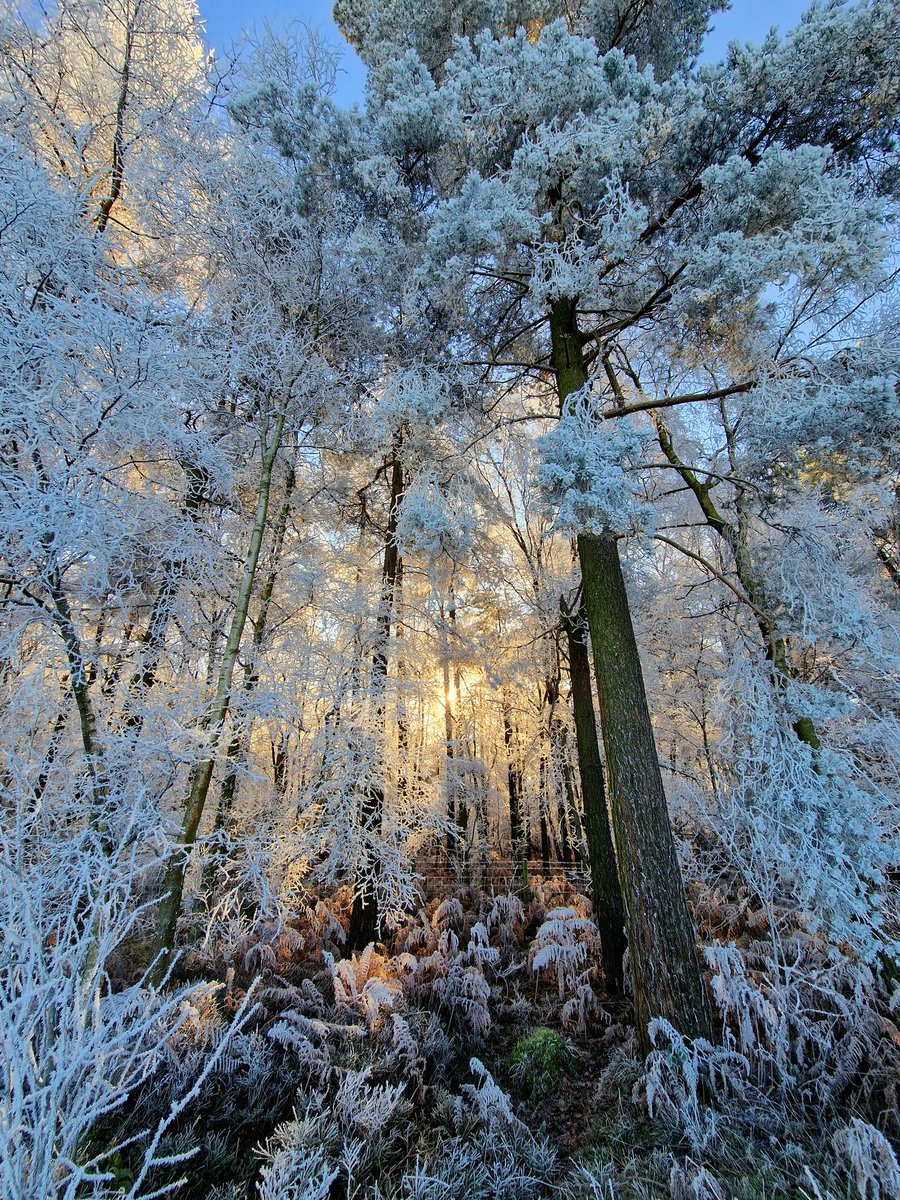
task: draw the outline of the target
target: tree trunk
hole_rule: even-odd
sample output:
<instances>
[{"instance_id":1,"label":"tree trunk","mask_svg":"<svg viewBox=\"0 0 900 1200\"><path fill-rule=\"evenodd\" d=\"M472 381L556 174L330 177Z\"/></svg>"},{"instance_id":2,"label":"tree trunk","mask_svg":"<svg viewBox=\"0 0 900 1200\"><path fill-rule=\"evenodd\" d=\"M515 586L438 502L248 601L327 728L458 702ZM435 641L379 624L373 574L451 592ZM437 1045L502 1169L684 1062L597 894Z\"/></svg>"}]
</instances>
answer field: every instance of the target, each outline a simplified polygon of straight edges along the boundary
<instances>
[{"instance_id":1,"label":"tree trunk","mask_svg":"<svg viewBox=\"0 0 900 1200\"><path fill-rule=\"evenodd\" d=\"M377 641L372 664L371 693L377 735L383 744L385 736L385 692L388 669L388 651L395 595L401 564L396 532L405 486L401 457L402 434L397 434L392 455L389 512L384 544L381 593L377 624ZM378 867L371 858L367 844L366 853L368 861L364 880L357 879L348 932L348 950L361 950L375 938L378 925L378 906L372 883L372 876ZM368 785L361 804L361 822L367 843L378 836L381 828L385 797L383 783L373 780Z\"/></svg>"},{"instance_id":2,"label":"tree trunk","mask_svg":"<svg viewBox=\"0 0 900 1200\"><path fill-rule=\"evenodd\" d=\"M568 641L569 661L578 758L592 888L594 918L600 933L604 973L607 989L615 995L623 991L623 956L626 948L625 915L610 825L603 772L597 734L584 621L574 618L564 611L564 623Z\"/></svg>"},{"instance_id":3,"label":"tree trunk","mask_svg":"<svg viewBox=\"0 0 900 1200\"><path fill-rule=\"evenodd\" d=\"M445 787L448 821L454 827L447 837L447 866L458 868L464 880L468 878L468 834L469 814L460 785L459 767L456 761L458 745L457 726L457 709L460 702L461 674L451 649L451 635L458 638L456 603L454 582L452 576L449 582L446 611L441 604L441 649L444 695L445 745Z\"/></svg>"},{"instance_id":4,"label":"tree trunk","mask_svg":"<svg viewBox=\"0 0 900 1200\"><path fill-rule=\"evenodd\" d=\"M711 1036L710 1013L669 818L641 670L615 538L610 535L581 534L578 539L593 646L610 791L612 818L624 907L639 1041L645 1053L649 1048L647 1026L652 1017L663 1017L687 1036Z\"/></svg>"},{"instance_id":5,"label":"tree trunk","mask_svg":"<svg viewBox=\"0 0 900 1200\"><path fill-rule=\"evenodd\" d=\"M93 674L86 662L57 560L51 533L47 531L41 535L41 543L48 557L46 587L49 598L47 611L64 645L71 693L78 713L83 755L91 785L92 799L90 822L92 828L99 831L104 850L109 851L108 830L103 826L107 816L103 812L107 796L107 783L102 766L97 724L90 687ZM50 491L49 476L38 450L34 448L30 455L38 478L40 490L45 493Z\"/></svg>"},{"instance_id":6,"label":"tree trunk","mask_svg":"<svg viewBox=\"0 0 900 1200\"><path fill-rule=\"evenodd\" d=\"M602 730L609 779L610 805L624 909L639 1043L644 1053L649 1050L648 1022L655 1017L665 1018L685 1035L711 1037L711 1018L692 923L689 915L671 827L616 540L612 534L581 533L577 541L599 695ZM561 299L551 309L552 354L561 409L565 408L568 396L585 385L586 373L575 302Z\"/></svg>"},{"instance_id":7,"label":"tree trunk","mask_svg":"<svg viewBox=\"0 0 900 1200\"><path fill-rule=\"evenodd\" d=\"M510 845L514 877L518 877L525 893L528 889L528 866L522 815L522 779L521 770L515 758L514 733L508 696L503 696L502 711L507 767L507 778L509 811Z\"/></svg>"},{"instance_id":8,"label":"tree trunk","mask_svg":"<svg viewBox=\"0 0 900 1200\"><path fill-rule=\"evenodd\" d=\"M285 496L274 525L269 570L261 590L256 620L251 620L253 632L248 660L244 665L242 693L245 701L252 693L259 679L256 669L256 660L267 628L269 611L280 566L295 483L295 472L292 464L288 469L285 487ZM220 793L214 825L214 832L218 833L225 829L232 810L237 790L238 764L250 730L242 730L232 714L233 728L227 752L227 769ZM202 889L205 895L211 893L218 864L216 853L211 853L204 869ZM272 758L276 776L275 786L278 791L278 761Z\"/></svg>"},{"instance_id":9,"label":"tree trunk","mask_svg":"<svg viewBox=\"0 0 900 1200\"><path fill-rule=\"evenodd\" d=\"M658 415L653 416L659 443L665 456L697 499L707 525L723 539L731 552L739 581L754 610L755 619L761 635L766 658L772 665L776 687L783 687L794 678L786 640L778 631L765 590L753 567L747 542L746 520L740 495L737 500L738 521L734 524L723 517L712 499L710 481L703 483L695 472L682 461L675 450L669 429ZM821 743L813 720L808 716L801 716L792 725L798 739L815 750L820 749ZM726 418L723 401L722 410L732 471L735 467L733 435Z\"/></svg>"},{"instance_id":10,"label":"tree trunk","mask_svg":"<svg viewBox=\"0 0 900 1200\"><path fill-rule=\"evenodd\" d=\"M546 682L546 697L548 712L546 731L548 746L548 778L553 782L546 795L548 819L551 809L551 794L555 801L557 835L556 841L558 858L564 864L572 863L572 856L569 823L573 802L571 778L565 752L565 728L559 714L561 671L558 639L554 639L556 667ZM559 789L560 782L562 786L562 795Z\"/></svg>"},{"instance_id":11,"label":"tree trunk","mask_svg":"<svg viewBox=\"0 0 900 1200\"><path fill-rule=\"evenodd\" d=\"M445 798L448 825L445 843L445 859L447 869L452 868L455 856L457 828L456 779L454 757L454 717L451 687L451 671L447 612L442 602L439 614L441 625L441 653L443 680L443 702L445 745Z\"/></svg>"},{"instance_id":12,"label":"tree trunk","mask_svg":"<svg viewBox=\"0 0 900 1200\"><path fill-rule=\"evenodd\" d=\"M234 672L248 612L250 598L266 525L273 469L283 433L288 396L286 396L276 416L271 438L263 453L256 512L241 581L220 668L212 709L202 723L206 734L206 754L192 771L183 819L180 846L168 859L162 890L153 945L155 961L151 974L151 982L158 985L165 976L173 947L177 920L180 911L188 858L195 841L211 783L216 754L228 711Z\"/></svg>"}]
</instances>

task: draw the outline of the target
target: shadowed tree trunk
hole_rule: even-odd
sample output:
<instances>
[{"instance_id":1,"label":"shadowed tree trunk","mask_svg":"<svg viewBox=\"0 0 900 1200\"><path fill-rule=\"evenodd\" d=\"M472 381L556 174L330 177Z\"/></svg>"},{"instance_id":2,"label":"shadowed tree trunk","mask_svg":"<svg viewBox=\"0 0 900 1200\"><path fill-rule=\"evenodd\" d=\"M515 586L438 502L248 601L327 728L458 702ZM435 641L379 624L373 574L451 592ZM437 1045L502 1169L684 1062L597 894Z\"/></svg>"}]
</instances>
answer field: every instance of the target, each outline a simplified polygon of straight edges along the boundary
<instances>
[{"instance_id":1,"label":"shadowed tree trunk","mask_svg":"<svg viewBox=\"0 0 900 1200\"><path fill-rule=\"evenodd\" d=\"M527 871L528 871L522 815L522 780L521 771L515 757L514 733L508 696L504 694L502 705L502 712L507 768L507 776L511 854L514 877L518 877L524 890L528 887Z\"/></svg>"},{"instance_id":2,"label":"shadowed tree trunk","mask_svg":"<svg viewBox=\"0 0 900 1200\"><path fill-rule=\"evenodd\" d=\"M453 819L458 829L454 856L461 871L463 880L468 883L468 831L470 815L466 802L464 789L460 785L459 767L456 762L459 739L458 729L462 678L459 663L451 649L451 638L455 645L458 639L456 595L454 580L451 575L448 586L446 635L447 639L445 659L447 666L445 681L447 757L447 767L452 779ZM451 659L453 671L453 688L451 693L449 682Z\"/></svg>"},{"instance_id":3,"label":"shadowed tree trunk","mask_svg":"<svg viewBox=\"0 0 900 1200\"><path fill-rule=\"evenodd\" d=\"M388 669L388 652L395 596L401 565L401 561L396 539L397 525L404 492L404 476L401 458L402 434L397 434L391 461L390 496L387 527L385 533L380 601L377 622L376 645L372 663L371 694L377 736L383 747L385 736L385 693ZM378 907L372 879L378 865L369 857L363 879L357 879L348 932L348 950L360 950L375 939L378 923ZM369 855L368 843L380 834L385 798L383 782L372 781L368 786L361 802L361 823L366 842L366 854Z\"/></svg>"},{"instance_id":4,"label":"shadowed tree trunk","mask_svg":"<svg viewBox=\"0 0 900 1200\"><path fill-rule=\"evenodd\" d=\"M608 812L605 786L595 718L586 634L586 618L581 613L575 618L564 609L563 618L568 645L572 697L589 863L591 874L594 918L601 936L601 946L605 980L609 992L617 994L623 990L623 957L626 946L624 909Z\"/></svg>"}]
</instances>

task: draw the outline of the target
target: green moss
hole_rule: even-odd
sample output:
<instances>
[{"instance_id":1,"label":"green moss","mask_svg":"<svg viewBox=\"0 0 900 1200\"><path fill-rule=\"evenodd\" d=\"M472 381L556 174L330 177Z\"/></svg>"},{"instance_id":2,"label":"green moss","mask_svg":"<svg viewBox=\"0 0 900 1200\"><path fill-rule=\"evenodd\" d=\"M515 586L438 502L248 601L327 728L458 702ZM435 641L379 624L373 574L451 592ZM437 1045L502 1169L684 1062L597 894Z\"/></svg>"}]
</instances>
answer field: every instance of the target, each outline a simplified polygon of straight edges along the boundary
<instances>
[{"instance_id":1,"label":"green moss","mask_svg":"<svg viewBox=\"0 0 900 1200\"><path fill-rule=\"evenodd\" d=\"M521 1094L528 1096L544 1096L550 1093L565 1075L569 1074L577 1059L577 1051L569 1040L554 1030L544 1027L539 1027L516 1043L507 1060L507 1064L513 1084Z\"/></svg>"}]
</instances>

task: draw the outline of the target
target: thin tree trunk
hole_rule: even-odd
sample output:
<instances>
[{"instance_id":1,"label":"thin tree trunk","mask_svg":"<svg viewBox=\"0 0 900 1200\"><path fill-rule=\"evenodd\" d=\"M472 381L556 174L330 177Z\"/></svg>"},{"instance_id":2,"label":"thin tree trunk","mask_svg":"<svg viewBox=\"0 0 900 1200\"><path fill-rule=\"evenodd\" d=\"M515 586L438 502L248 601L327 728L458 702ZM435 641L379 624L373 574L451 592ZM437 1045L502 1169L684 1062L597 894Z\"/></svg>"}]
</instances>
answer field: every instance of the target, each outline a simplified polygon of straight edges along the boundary
<instances>
[{"instance_id":1,"label":"thin tree trunk","mask_svg":"<svg viewBox=\"0 0 900 1200\"><path fill-rule=\"evenodd\" d=\"M58 569L54 566L49 572L48 589L52 606L52 618L65 646L71 692L77 709L84 758L91 784L93 802L91 823L98 829L100 815L106 796L106 785L101 776L100 752L96 719L89 688L89 674L68 601L64 591Z\"/></svg>"},{"instance_id":2,"label":"thin tree trunk","mask_svg":"<svg viewBox=\"0 0 900 1200\"><path fill-rule=\"evenodd\" d=\"M548 747L548 779L553 781L546 794L546 806L549 815L551 793L556 801L556 820L558 835L556 839L558 860L566 864L572 863L572 856L569 832L569 814L572 802L571 780L564 752L565 730L559 716L560 680L561 672L558 640L554 639L555 655L555 668L546 683L546 697L548 709L546 732ZM560 796L558 781L562 782L563 792Z\"/></svg>"},{"instance_id":3,"label":"thin tree trunk","mask_svg":"<svg viewBox=\"0 0 900 1200\"><path fill-rule=\"evenodd\" d=\"M582 859L581 845L582 837L582 827L577 804L572 768L569 752L569 739L567 727L560 721L559 728L559 750L564 784L566 841L569 857L564 861L581 863Z\"/></svg>"},{"instance_id":4,"label":"thin tree trunk","mask_svg":"<svg viewBox=\"0 0 900 1200\"><path fill-rule=\"evenodd\" d=\"M90 781L93 801L90 820L92 828L100 829L100 816L106 800L106 782L102 777L100 750L96 718L90 690L92 673L86 662L53 547L51 533L45 532L40 540L49 558L46 587L50 602L48 612L64 644L71 693L78 713L84 759ZM30 454L42 492L49 492L50 488L48 473L36 447ZM104 848L108 849L105 830L101 830Z\"/></svg>"},{"instance_id":5,"label":"thin tree trunk","mask_svg":"<svg viewBox=\"0 0 900 1200\"><path fill-rule=\"evenodd\" d=\"M43 798L49 779L50 773L63 739L63 735L68 718L68 710L64 708L57 713L48 743L47 751L42 762L38 776L33 789L36 803L40 803Z\"/></svg>"},{"instance_id":6,"label":"thin tree trunk","mask_svg":"<svg viewBox=\"0 0 900 1200\"><path fill-rule=\"evenodd\" d=\"M233 679L267 520L273 468L281 442L288 399L286 395L276 416L271 438L263 453L256 511L241 581L218 675L216 690L211 710L203 722L206 738L206 754L192 772L184 813L179 848L169 857L164 878L153 947L156 958L150 981L157 984L165 977L174 942L177 921L181 906L187 863L204 810L214 769L216 754L229 707Z\"/></svg>"},{"instance_id":7,"label":"thin tree trunk","mask_svg":"<svg viewBox=\"0 0 900 1200\"><path fill-rule=\"evenodd\" d=\"M450 648L451 635L457 637L457 618L454 582L450 577L446 610L441 605L441 648L444 695L445 745L445 787L448 819L455 831L448 834L447 845L448 866L459 865L464 878L468 870L467 845L469 814L460 789L457 762L457 714L454 705L458 706L460 701L461 674Z\"/></svg>"},{"instance_id":8,"label":"thin tree trunk","mask_svg":"<svg viewBox=\"0 0 900 1200\"><path fill-rule=\"evenodd\" d=\"M100 202L96 230L101 234L106 230L113 208L121 196L124 179L124 157L126 137L125 124L125 117L129 102L130 80L134 38L134 17L129 15L125 23L125 39L119 93L117 97L111 155L110 181L109 192Z\"/></svg>"},{"instance_id":9,"label":"thin tree trunk","mask_svg":"<svg viewBox=\"0 0 900 1200\"><path fill-rule=\"evenodd\" d=\"M539 818L539 822L541 853L541 864L542 874L545 878L549 877L551 861L551 851L550 836L546 811L542 803Z\"/></svg>"},{"instance_id":10,"label":"thin tree trunk","mask_svg":"<svg viewBox=\"0 0 900 1200\"><path fill-rule=\"evenodd\" d=\"M585 633L586 618L573 618L564 608L563 619L567 638L572 697L589 863L591 874L594 918L601 936L601 949L606 987L612 994L620 994L624 988L623 957L626 947L625 914L607 805L606 793L595 718L588 651Z\"/></svg>"},{"instance_id":11,"label":"thin tree trunk","mask_svg":"<svg viewBox=\"0 0 900 1200\"><path fill-rule=\"evenodd\" d=\"M707 525L723 539L731 552L739 581L754 610L755 619L761 635L766 658L772 664L776 685L782 687L795 678L785 638L779 634L774 619L769 616L771 606L753 567L747 541L746 525L740 495L737 502L738 520L736 525L723 517L712 499L710 480L704 483L680 458L675 450L669 429L658 415L654 414L653 418L660 446L665 456L697 499ZM817 751L821 744L814 722L809 716L801 716L792 725L798 739ZM726 419L726 434L731 452L733 446L732 435Z\"/></svg>"},{"instance_id":12,"label":"thin tree trunk","mask_svg":"<svg viewBox=\"0 0 900 1200\"><path fill-rule=\"evenodd\" d=\"M406 664L402 652L404 633L403 622L398 618L395 625L395 638L398 644L397 671L398 684L397 717L398 758L397 769L397 792L399 804L405 805L409 792L410 743L409 734L409 721L404 681L406 676ZM398 562L396 582L395 607L397 613L401 613L403 608L403 566L402 559Z\"/></svg>"},{"instance_id":13,"label":"thin tree trunk","mask_svg":"<svg viewBox=\"0 0 900 1200\"><path fill-rule=\"evenodd\" d=\"M389 512L384 544L381 592L377 626L377 639L372 665L371 692L377 736L383 745L385 738L385 696L388 668L388 651L395 593L401 562L396 536L397 527L404 490L404 476L401 458L402 434L396 436L392 455ZM378 905L371 878L378 867L369 859L364 880L357 879L348 932L348 949L361 950L375 938L378 925ZM361 805L362 826L367 842L377 837L381 828L385 798L383 782L373 780L368 786Z\"/></svg>"},{"instance_id":14,"label":"thin tree trunk","mask_svg":"<svg viewBox=\"0 0 900 1200\"><path fill-rule=\"evenodd\" d=\"M246 702L259 680L256 662L267 627L271 602L279 571L295 483L295 471L292 463L288 470L285 485L285 496L274 525L269 570L261 590L256 621L251 621L253 631L248 659L244 666L242 693ZM238 764L247 736L247 731L243 731L235 721L227 753L227 770L222 786L213 831L219 834L226 826L232 810L237 789ZM217 863L212 855L203 872L203 891L208 894L212 889ZM278 766L273 760L273 768Z\"/></svg>"},{"instance_id":15,"label":"thin tree trunk","mask_svg":"<svg viewBox=\"0 0 900 1200\"><path fill-rule=\"evenodd\" d=\"M615 537L611 534L581 533L577 541L599 695L602 731L609 778L610 804L627 933L638 1039L643 1052L649 1051L648 1023L655 1017L665 1018L685 1035L711 1037L711 1017L669 817L631 617ZM582 388L587 379L575 302L561 299L551 309L552 354L561 409L565 409L568 396Z\"/></svg>"},{"instance_id":16,"label":"thin tree trunk","mask_svg":"<svg viewBox=\"0 0 900 1200\"><path fill-rule=\"evenodd\" d=\"M445 842L446 862L447 869L452 867L456 837L457 823L456 798L456 780L454 768L454 717L451 690L451 676L448 625L448 619L443 603L439 613L441 624L441 653L443 680L443 699L445 747L445 800L447 812L448 826Z\"/></svg>"},{"instance_id":17,"label":"thin tree trunk","mask_svg":"<svg viewBox=\"0 0 900 1200\"><path fill-rule=\"evenodd\" d=\"M519 878L524 892L528 891L528 867L522 816L522 779L521 770L516 760L514 731L508 697L504 695L502 705L502 712L507 768L507 779L511 855L514 876Z\"/></svg>"}]
</instances>

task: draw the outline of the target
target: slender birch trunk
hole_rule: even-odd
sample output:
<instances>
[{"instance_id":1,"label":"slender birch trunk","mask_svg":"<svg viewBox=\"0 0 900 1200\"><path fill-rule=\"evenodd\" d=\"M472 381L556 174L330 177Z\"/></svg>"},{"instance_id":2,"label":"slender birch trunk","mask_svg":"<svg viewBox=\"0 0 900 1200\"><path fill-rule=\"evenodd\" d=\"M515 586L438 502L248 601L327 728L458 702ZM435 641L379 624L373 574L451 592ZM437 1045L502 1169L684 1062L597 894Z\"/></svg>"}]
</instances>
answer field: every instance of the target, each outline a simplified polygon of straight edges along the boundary
<instances>
[{"instance_id":1,"label":"slender birch trunk","mask_svg":"<svg viewBox=\"0 0 900 1200\"><path fill-rule=\"evenodd\" d=\"M292 464L287 471L284 499L274 524L269 569L260 593L256 619L250 619L253 630L249 656L243 670L242 694L245 701L251 695L259 680L256 662L267 628L269 611L279 570L295 484L295 472ZM227 753L227 769L220 793L213 831L217 833L225 828L232 810L237 788L237 765L248 735L234 723ZM218 863L212 855L203 872L203 891L208 894L212 889ZM277 778L279 764L273 759L273 766Z\"/></svg>"},{"instance_id":2,"label":"slender birch trunk","mask_svg":"<svg viewBox=\"0 0 900 1200\"><path fill-rule=\"evenodd\" d=\"M150 980L157 984L164 978L173 947L178 916L180 911L187 865L206 803L215 764L215 759L229 707L233 679L266 525L273 469L283 434L288 399L286 395L276 415L270 439L263 452L256 510L241 581L219 670L213 704L203 723L206 745L205 755L192 772L185 806L179 847L169 858L164 878L153 945L156 959Z\"/></svg>"}]
</instances>

